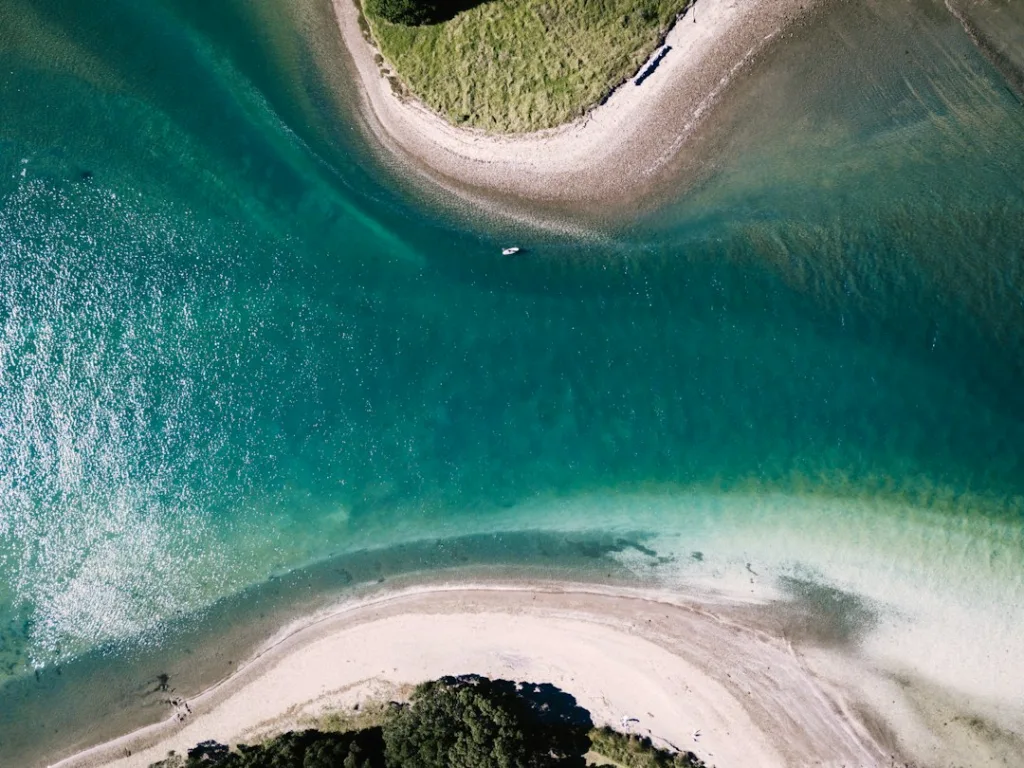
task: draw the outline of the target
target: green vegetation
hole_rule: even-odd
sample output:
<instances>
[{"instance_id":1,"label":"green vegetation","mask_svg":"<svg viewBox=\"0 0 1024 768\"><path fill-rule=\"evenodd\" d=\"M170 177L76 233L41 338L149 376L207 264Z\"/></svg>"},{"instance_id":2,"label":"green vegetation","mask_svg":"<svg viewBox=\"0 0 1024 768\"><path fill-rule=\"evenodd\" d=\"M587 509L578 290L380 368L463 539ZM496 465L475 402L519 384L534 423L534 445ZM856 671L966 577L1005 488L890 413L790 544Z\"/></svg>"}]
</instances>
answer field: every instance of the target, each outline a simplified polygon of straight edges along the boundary
<instances>
[{"instance_id":1,"label":"green vegetation","mask_svg":"<svg viewBox=\"0 0 1024 768\"><path fill-rule=\"evenodd\" d=\"M354 710L329 710L313 716L300 716L295 720L305 729L314 729L326 732L348 732L383 726L394 713L394 705L385 698L364 700ZM393 694L402 698L409 698L415 686L404 685L395 688Z\"/></svg>"},{"instance_id":2,"label":"green vegetation","mask_svg":"<svg viewBox=\"0 0 1024 768\"><path fill-rule=\"evenodd\" d=\"M704 764L691 753L677 755L655 748L648 739L618 733L608 728L594 729L588 712L577 705L573 697L549 684L516 683L471 675L443 678L416 686L407 705L392 703L369 714L377 724L343 732L326 732L315 729L288 732L255 746L239 745L236 751L214 741L203 742L188 751L187 756L173 755L149 768L396 768L584 768L588 757L612 761L623 768L703 768ZM336 722L342 726L355 723L346 716Z\"/></svg>"},{"instance_id":3,"label":"green vegetation","mask_svg":"<svg viewBox=\"0 0 1024 768\"><path fill-rule=\"evenodd\" d=\"M571 696L568 712L578 710L583 716L561 718L550 706L546 709L531 694L540 692L541 686L531 686L529 691L507 681L496 681L475 677L445 678L418 686L408 707L398 710L384 727L386 765L410 768L583 768L590 743L587 733L590 727L589 715L575 706Z\"/></svg>"},{"instance_id":4,"label":"green vegetation","mask_svg":"<svg viewBox=\"0 0 1024 768\"><path fill-rule=\"evenodd\" d=\"M365 0L365 11L369 14L395 24L414 25L420 25L439 21L439 11L438 4L432 0Z\"/></svg>"},{"instance_id":5,"label":"green vegetation","mask_svg":"<svg viewBox=\"0 0 1024 768\"><path fill-rule=\"evenodd\" d=\"M367 715L383 724L345 732L324 732L316 729L288 732L255 746L239 745L236 751L214 741L204 742L189 750L187 756L173 755L150 768L377 768L583 768L590 743L587 733L593 726L588 712L577 706L574 698L550 685L494 680L472 675L444 678L415 687L408 705L392 703ZM352 722L348 715L336 721L341 726Z\"/></svg>"},{"instance_id":6,"label":"green vegetation","mask_svg":"<svg viewBox=\"0 0 1024 768\"><path fill-rule=\"evenodd\" d=\"M606 727L594 729L589 734L592 752L625 768L703 768L706 764L691 752L674 753L655 747L649 738L630 734L623 734Z\"/></svg>"},{"instance_id":7,"label":"green vegetation","mask_svg":"<svg viewBox=\"0 0 1024 768\"><path fill-rule=\"evenodd\" d=\"M204 742L189 750L187 757L172 756L161 762L152 764L150 768L260 768L385 768L383 756L384 746L381 729L377 727L349 733L324 733L314 730L286 733L258 746L239 745L238 751L230 751L227 746L211 741Z\"/></svg>"},{"instance_id":8,"label":"green vegetation","mask_svg":"<svg viewBox=\"0 0 1024 768\"><path fill-rule=\"evenodd\" d=\"M455 8L411 0L364 0L363 8L376 43L405 86L430 107L452 122L499 132L522 132L551 127L576 119L637 70L659 44L674 19L692 0L493 0L460 11L441 23L393 22L387 19L447 18Z\"/></svg>"}]
</instances>

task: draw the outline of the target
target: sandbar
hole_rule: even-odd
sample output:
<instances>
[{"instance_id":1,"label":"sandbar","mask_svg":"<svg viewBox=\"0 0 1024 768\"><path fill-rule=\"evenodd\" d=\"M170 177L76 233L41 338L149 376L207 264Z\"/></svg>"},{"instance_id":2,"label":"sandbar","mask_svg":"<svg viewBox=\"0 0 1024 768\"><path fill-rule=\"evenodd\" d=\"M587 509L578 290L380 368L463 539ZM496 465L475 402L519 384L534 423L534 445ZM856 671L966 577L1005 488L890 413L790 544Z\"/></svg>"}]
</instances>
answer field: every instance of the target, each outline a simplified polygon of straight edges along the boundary
<instances>
[{"instance_id":1,"label":"sandbar","mask_svg":"<svg viewBox=\"0 0 1024 768\"><path fill-rule=\"evenodd\" d=\"M565 204L619 203L647 195L661 179L691 135L712 110L734 77L789 25L816 4L810 0L699 0L670 30L664 43L672 47L655 72L637 87L631 79L617 88L607 100L574 122L552 129L519 135L503 135L454 126L416 100L397 97L373 57L377 52L359 28L359 11L353 0L333 0L341 34L356 74L361 114L372 135L388 153L445 187L468 195L514 197L542 203Z\"/></svg>"},{"instance_id":2,"label":"sandbar","mask_svg":"<svg viewBox=\"0 0 1024 768\"><path fill-rule=\"evenodd\" d=\"M711 596L689 596L645 590L542 582L437 585L381 594L337 607L304 623L285 628L231 677L180 704L168 720L83 752L58 764L63 768L144 766L210 738L227 743L252 742L269 733L302 725L302 719L335 708L351 710L358 702L440 675L474 673L523 681L552 683L573 695L598 723L650 736L658 745L692 751L715 766L890 765L893 745L863 715L865 708L812 669L801 652L769 622L755 619L764 607ZM849 657L836 653L831 661L853 675L862 673Z\"/></svg>"}]
</instances>

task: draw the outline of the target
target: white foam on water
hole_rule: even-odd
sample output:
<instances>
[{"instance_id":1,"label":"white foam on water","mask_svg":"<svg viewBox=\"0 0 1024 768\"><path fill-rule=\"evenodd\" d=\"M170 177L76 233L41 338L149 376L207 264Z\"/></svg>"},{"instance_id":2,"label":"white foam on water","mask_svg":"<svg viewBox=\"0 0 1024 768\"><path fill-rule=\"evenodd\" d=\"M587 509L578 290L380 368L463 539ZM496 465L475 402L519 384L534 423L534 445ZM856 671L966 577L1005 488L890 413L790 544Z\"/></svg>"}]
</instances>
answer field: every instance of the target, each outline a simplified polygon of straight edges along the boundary
<instances>
[{"instance_id":1,"label":"white foam on water","mask_svg":"<svg viewBox=\"0 0 1024 768\"><path fill-rule=\"evenodd\" d=\"M72 200L40 183L28 182L3 207L18 214L0 220L0 492L0 566L15 608L29 617L29 657L35 666L153 631L179 613L200 608L227 588L221 549L202 504L176 483L184 463L194 462L201 447L189 447L193 393L189 380L183 380L176 404L157 405L149 392L154 336L173 341L179 331L177 306L152 285L141 294L129 276L108 263L106 248L122 248L143 260L154 241L175 237L170 221L155 217L121 226L124 216L101 201L109 198L97 190L86 218L89 237L62 217L39 214L38 209L68 211ZM164 426L160 433L151 431L155 416Z\"/></svg>"},{"instance_id":2,"label":"white foam on water","mask_svg":"<svg viewBox=\"0 0 1024 768\"><path fill-rule=\"evenodd\" d=\"M217 452L223 434L195 421L194 383L202 378L203 359L179 341L196 323L186 289L172 301L153 289L141 296L129 275L99 269L105 247L137 248L140 259L154 245L190 246L173 224L127 212L97 189L97 211L79 231L59 217L34 219L36 208L70 209L75 203L39 183L27 182L4 210L20 211L19 218L0 221L0 301L4 302L0 344L0 566L16 601L31 610L33 655L37 661L155 631L168 617L197 610L267 574L267 562L243 564L267 555L286 568L334 553L434 538L529 530L619 533L658 554L627 546L617 557L640 576L670 587L707 586L765 600L783 595L781 577L811 580L859 596L877 612L878 622L863 640L863 652L892 673L909 670L955 691L1011 702L1020 695L1012 670L1024 654L1024 526L1018 518L994 516L987 505L920 507L858 495L854 486L845 495L670 491L617 493L613 488L581 496L545 497L501 510L388 509L371 521L328 498L316 518L297 520L293 532L286 514L279 529L246 521L237 528L211 519L208 501L180 486L181 476ZM155 340L181 376L176 401L161 407L162 434L150 433L154 409L145 368ZM136 233L110 229L115 221L129 222ZM94 329L120 328L115 341ZM75 270L94 265L86 281ZM81 318L68 310L72 299Z\"/></svg>"}]
</instances>

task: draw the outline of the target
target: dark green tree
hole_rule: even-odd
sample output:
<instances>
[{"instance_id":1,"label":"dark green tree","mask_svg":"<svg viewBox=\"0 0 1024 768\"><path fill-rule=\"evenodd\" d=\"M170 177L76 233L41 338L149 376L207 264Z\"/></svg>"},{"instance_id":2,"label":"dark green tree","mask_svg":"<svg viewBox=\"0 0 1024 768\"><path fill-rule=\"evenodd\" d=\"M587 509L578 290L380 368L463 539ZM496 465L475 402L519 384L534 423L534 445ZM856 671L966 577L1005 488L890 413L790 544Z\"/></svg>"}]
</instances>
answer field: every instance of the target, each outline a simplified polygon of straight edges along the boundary
<instances>
[{"instance_id":1,"label":"dark green tree","mask_svg":"<svg viewBox=\"0 0 1024 768\"><path fill-rule=\"evenodd\" d=\"M252 746L239 745L237 752L229 752L227 747L213 742L205 742L189 751L186 768L293 768L384 768L384 746L380 728L369 728L361 731L346 733L324 733L314 730L284 733L264 744Z\"/></svg>"},{"instance_id":2,"label":"dark green tree","mask_svg":"<svg viewBox=\"0 0 1024 768\"><path fill-rule=\"evenodd\" d=\"M385 759L389 768L580 768L585 765L584 755L589 747L589 716L578 722L565 722L563 718L551 715L551 709L522 695L541 688L520 686L506 681L467 676L458 678L449 677L419 685L413 694L410 705L395 713L384 726Z\"/></svg>"},{"instance_id":3,"label":"dark green tree","mask_svg":"<svg viewBox=\"0 0 1024 768\"><path fill-rule=\"evenodd\" d=\"M332 738L319 740L308 747L301 768L384 768L383 753L384 748L380 728L372 728L352 734L331 734Z\"/></svg>"},{"instance_id":4,"label":"dark green tree","mask_svg":"<svg viewBox=\"0 0 1024 768\"><path fill-rule=\"evenodd\" d=\"M439 13L438 0L364 0L366 12L371 15L376 16L392 23L414 26L430 23L438 20Z\"/></svg>"},{"instance_id":5,"label":"dark green tree","mask_svg":"<svg viewBox=\"0 0 1024 768\"><path fill-rule=\"evenodd\" d=\"M324 733L314 730L288 732L257 746L239 745L235 752L216 742L206 741L189 750L187 760L175 757L161 763L162 768L338 768L583 768L590 743L589 732L593 726L588 712L577 705L573 697L549 684L521 683L470 676L444 678L418 686L409 705L395 705L383 726L342 733Z\"/></svg>"},{"instance_id":6,"label":"dark green tree","mask_svg":"<svg viewBox=\"0 0 1024 768\"><path fill-rule=\"evenodd\" d=\"M187 751L187 768L198 768L202 766L219 766L229 764L233 756L229 751L229 747L212 740L208 740L198 744Z\"/></svg>"},{"instance_id":7,"label":"dark green tree","mask_svg":"<svg viewBox=\"0 0 1024 768\"><path fill-rule=\"evenodd\" d=\"M449 20L461 12L476 6L485 0L363 0L364 10L370 15L397 24L416 26L443 22Z\"/></svg>"}]
</instances>

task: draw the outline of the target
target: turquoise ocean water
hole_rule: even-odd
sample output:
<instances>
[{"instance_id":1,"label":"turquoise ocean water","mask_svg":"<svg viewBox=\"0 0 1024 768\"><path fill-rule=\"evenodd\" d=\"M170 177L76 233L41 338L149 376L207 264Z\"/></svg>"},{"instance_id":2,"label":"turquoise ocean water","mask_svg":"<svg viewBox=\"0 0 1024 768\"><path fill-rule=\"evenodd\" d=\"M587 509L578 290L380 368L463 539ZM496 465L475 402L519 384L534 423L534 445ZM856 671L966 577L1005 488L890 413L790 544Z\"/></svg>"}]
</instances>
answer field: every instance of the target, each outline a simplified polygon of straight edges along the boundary
<instances>
[{"instance_id":1,"label":"turquoise ocean water","mask_svg":"<svg viewBox=\"0 0 1024 768\"><path fill-rule=\"evenodd\" d=\"M469 210L378 156L360 128L329 2L150 0L6 0L0 7L0 756L0 765L27 765L164 714L146 686L166 668L186 687L227 673L235 657L285 620L362 582L459 565L714 584L747 568L820 581L898 610L923 603L958 617L968 603L995 653L1010 652L1024 601L1024 110L1019 85L1021 11L1014 3L987 3L975 21L995 52L987 58L941 2L836 4L782 41L731 91L690 153L707 162L644 212L595 224L593 212L580 220L596 235L575 239ZM981 691L1000 674L982 660L963 674ZM531 256L511 261L496 255L512 231Z\"/></svg>"}]
</instances>

